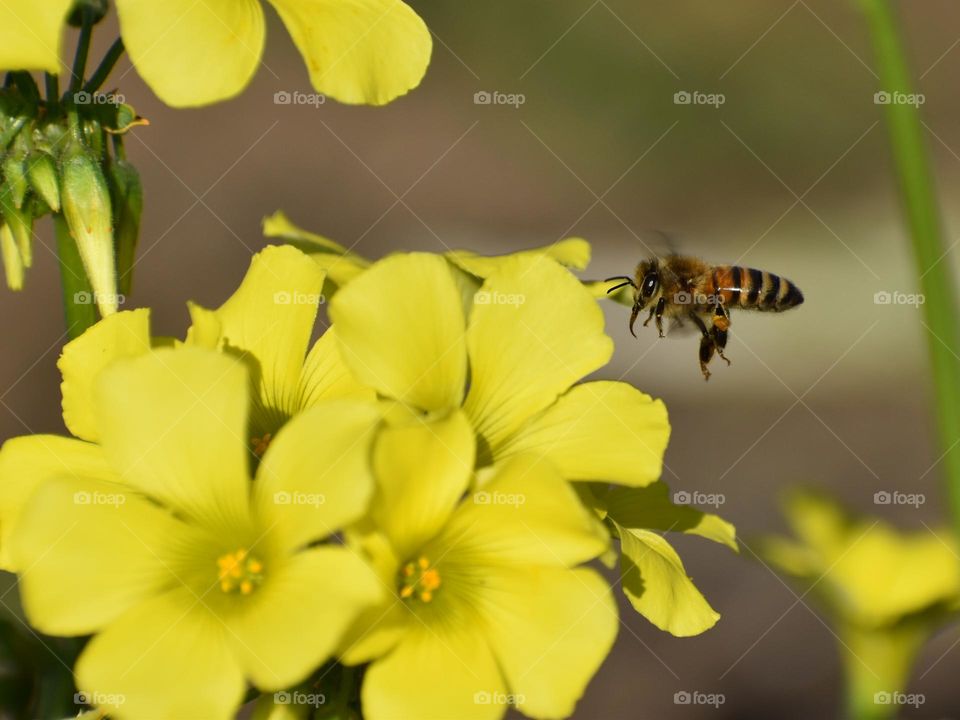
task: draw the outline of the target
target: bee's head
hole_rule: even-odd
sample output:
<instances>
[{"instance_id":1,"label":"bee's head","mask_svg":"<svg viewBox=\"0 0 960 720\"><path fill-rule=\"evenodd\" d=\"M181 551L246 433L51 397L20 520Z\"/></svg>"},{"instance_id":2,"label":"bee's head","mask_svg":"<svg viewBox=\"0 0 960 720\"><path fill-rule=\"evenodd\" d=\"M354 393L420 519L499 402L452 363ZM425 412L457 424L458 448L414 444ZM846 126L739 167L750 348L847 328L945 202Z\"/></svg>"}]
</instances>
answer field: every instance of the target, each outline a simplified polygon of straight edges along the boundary
<instances>
[{"instance_id":1,"label":"bee's head","mask_svg":"<svg viewBox=\"0 0 960 720\"><path fill-rule=\"evenodd\" d=\"M636 273L636 281L634 285L635 307L639 311L650 305L653 300L658 299L661 291L661 278L658 258L652 258L639 263Z\"/></svg>"},{"instance_id":2,"label":"bee's head","mask_svg":"<svg viewBox=\"0 0 960 720\"><path fill-rule=\"evenodd\" d=\"M662 292L659 260L655 257L644 261L638 265L635 279L625 276L609 277L607 281L618 280L624 281L607 290L608 294L628 285L633 287L634 301L629 324L631 334L635 335L633 327L638 314L644 309L659 299Z\"/></svg>"}]
</instances>

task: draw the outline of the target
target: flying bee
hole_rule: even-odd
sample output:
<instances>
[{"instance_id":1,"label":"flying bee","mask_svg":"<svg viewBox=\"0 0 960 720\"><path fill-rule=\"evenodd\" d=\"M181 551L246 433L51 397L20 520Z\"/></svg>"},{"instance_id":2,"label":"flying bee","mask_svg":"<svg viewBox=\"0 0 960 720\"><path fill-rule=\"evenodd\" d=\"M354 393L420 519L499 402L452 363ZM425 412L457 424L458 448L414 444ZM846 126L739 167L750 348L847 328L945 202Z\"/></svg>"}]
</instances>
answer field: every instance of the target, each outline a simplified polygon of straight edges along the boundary
<instances>
[{"instance_id":1,"label":"flying bee","mask_svg":"<svg viewBox=\"0 0 960 720\"><path fill-rule=\"evenodd\" d=\"M701 332L699 355L700 367L706 381L711 374L707 366L716 352L729 366L730 362L724 353L729 331L731 310L737 308L767 312L780 312L801 304L804 300L803 294L794 283L773 273L737 265L712 265L694 257L673 255L664 258L652 257L639 263L634 277L620 276L608 278L607 282L617 280L623 281L607 290L607 295L628 285L633 288L634 301L629 323L630 332L635 336L634 325L639 314L649 308L649 314L643 325L654 319L660 337L664 337L663 326L664 316L679 326L689 318Z\"/></svg>"}]
</instances>

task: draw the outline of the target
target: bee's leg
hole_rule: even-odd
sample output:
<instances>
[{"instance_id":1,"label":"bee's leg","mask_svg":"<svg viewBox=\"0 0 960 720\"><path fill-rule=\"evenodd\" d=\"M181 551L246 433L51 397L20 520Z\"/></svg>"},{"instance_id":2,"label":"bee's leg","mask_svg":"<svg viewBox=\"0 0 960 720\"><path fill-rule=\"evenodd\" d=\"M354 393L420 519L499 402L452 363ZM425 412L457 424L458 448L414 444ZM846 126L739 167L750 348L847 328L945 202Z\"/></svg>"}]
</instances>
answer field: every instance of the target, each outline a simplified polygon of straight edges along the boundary
<instances>
[{"instance_id":1,"label":"bee's leg","mask_svg":"<svg viewBox=\"0 0 960 720\"><path fill-rule=\"evenodd\" d=\"M666 302L665 298L661 297L658 302L655 309L655 322L660 338L665 337L663 330L663 322L662 320Z\"/></svg>"},{"instance_id":2,"label":"bee's leg","mask_svg":"<svg viewBox=\"0 0 960 720\"><path fill-rule=\"evenodd\" d=\"M648 326L649 322L654 318L655 311L656 309L651 307L648 317L644 322L643 325L644 327Z\"/></svg>"},{"instance_id":3,"label":"bee's leg","mask_svg":"<svg viewBox=\"0 0 960 720\"><path fill-rule=\"evenodd\" d=\"M718 355L730 366L731 362L724 354L724 350L728 337L728 330L730 326L730 318L728 313L722 303L718 303L715 308L711 330L711 335Z\"/></svg>"},{"instance_id":4,"label":"bee's leg","mask_svg":"<svg viewBox=\"0 0 960 720\"><path fill-rule=\"evenodd\" d=\"M702 335L700 344L699 353L700 367L705 380L709 380L711 374L707 367L712 358L717 346L715 339L707 328L704 322L694 311L690 311L689 316L695 323L701 331Z\"/></svg>"}]
</instances>

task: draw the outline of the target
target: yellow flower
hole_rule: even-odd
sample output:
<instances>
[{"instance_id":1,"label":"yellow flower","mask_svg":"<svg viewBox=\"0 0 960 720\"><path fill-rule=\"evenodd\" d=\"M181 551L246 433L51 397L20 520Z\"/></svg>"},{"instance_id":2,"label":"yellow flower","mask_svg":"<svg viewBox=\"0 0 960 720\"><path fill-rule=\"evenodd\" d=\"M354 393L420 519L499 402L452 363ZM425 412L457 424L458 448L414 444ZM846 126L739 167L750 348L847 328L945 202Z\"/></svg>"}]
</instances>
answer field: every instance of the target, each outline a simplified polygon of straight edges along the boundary
<instances>
[{"instance_id":1,"label":"yellow flower","mask_svg":"<svg viewBox=\"0 0 960 720\"><path fill-rule=\"evenodd\" d=\"M329 305L343 359L356 378L414 411L439 414L462 407L478 436L478 466L483 466L529 451L552 463L569 480L607 481L634 486L645 486L659 477L669 431L665 406L625 383L600 381L574 384L605 364L612 354L612 341L604 334L602 310L572 275L549 257L524 255L503 258L475 296L467 303L446 261L439 256L415 253L388 257L357 276L336 295Z\"/></svg>"},{"instance_id":2,"label":"yellow flower","mask_svg":"<svg viewBox=\"0 0 960 720\"><path fill-rule=\"evenodd\" d=\"M533 718L567 716L609 650L617 631L617 610L606 582L593 570L575 567L602 553L610 540L567 483L538 458L518 456L497 467L465 496L473 477L475 438L461 410L434 422L417 420L382 430L373 453L378 488L371 509L372 528L351 538L369 552L392 596L365 614L365 621L345 644L344 659L349 664L373 661L365 675L361 694L364 716L372 720L403 718L500 718L511 704Z\"/></svg>"},{"instance_id":3,"label":"yellow flower","mask_svg":"<svg viewBox=\"0 0 960 720\"><path fill-rule=\"evenodd\" d=\"M371 261L355 253L336 242L318 234L303 229L292 223L281 210L263 220L263 232L266 237L281 240L298 248L312 257L327 274L325 292L329 299L345 284L370 267ZM550 245L498 256L483 256L468 250L455 250L442 253L450 264L456 281L467 302L471 302L474 294L482 283L501 263L509 258L546 256L573 270L584 270L590 261L591 251L589 243L581 238L567 238Z\"/></svg>"},{"instance_id":4,"label":"yellow flower","mask_svg":"<svg viewBox=\"0 0 960 720\"><path fill-rule=\"evenodd\" d=\"M116 0L122 39L136 69L163 102L175 107L199 106L231 98L244 90L260 65L266 34L264 11L260 0L164 0ZM431 35L420 17L402 0L270 0L306 63L313 88L344 103L383 105L417 86L426 72L432 49ZM0 67L10 69L41 69L56 73L60 66L60 34L71 0L6 0L0 7Z\"/></svg>"},{"instance_id":5,"label":"yellow flower","mask_svg":"<svg viewBox=\"0 0 960 720\"><path fill-rule=\"evenodd\" d=\"M324 399L346 397L373 398L373 394L355 381L340 360L333 332L329 331L310 347L311 335L322 296L323 272L303 254L290 246L269 247L253 257L250 267L237 291L216 311L188 303L193 322L187 334L187 344L217 349L243 358L250 368L252 385L249 439L253 447L264 446L290 417ZM66 346L58 365L63 375L63 404L65 424L76 437L97 441L96 421L90 397L98 372L117 358L145 354L157 340L151 340L148 310L124 311L103 320Z\"/></svg>"},{"instance_id":6,"label":"yellow flower","mask_svg":"<svg viewBox=\"0 0 960 720\"><path fill-rule=\"evenodd\" d=\"M914 660L931 633L960 609L960 563L956 541L951 532L928 529L903 533L880 519L852 516L829 497L810 491L797 491L786 502L786 517L797 539L774 537L764 539L762 557L782 572L811 584L812 591L833 623L838 634L855 716L885 715L876 707L876 696L903 691Z\"/></svg>"},{"instance_id":7,"label":"yellow flower","mask_svg":"<svg viewBox=\"0 0 960 720\"><path fill-rule=\"evenodd\" d=\"M244 89L260 65L265 36L265 15L260 0L166 0L160 3L149 0L116 0L122 35L131 58L139 73L162 100L175 107L202 105L232 97ZM417 14L401 0L270 0L304 59L314 88L345 103L383 105L417 86L426 71L432 48L431 34Z\"/></svg>"},{"instance_id":8,"label":"yellow flower","mask_svg":"<svg viewBox=\"0 0 960 720\"><path fill-rule=\"evenodd\" d=\"M66 17L73 4L73 0L4 0L0 5L0 68L11 70L42 70L57 73L60 69L61 36Z\"/></svg>"},{"instance_id":9,"label":"yellow flower","mask_svg":"<svg viewBox=\"0 0 960 720\"><path fill-rule=\"evenodd\" d=\"M373 486L367 453L380 416L371 402L331 401L299 415L277 435L250 483L246 445L248 379L245 364L220 354L193 348L158 351L132 360L118 361L102 372L93 392L101 445L64 439L56 454L63 467L53 468L46 453L38 455L36 487L10 540L28 620L42 632L55 635L93 635L74 668L78 686L92 697L115 698L110 714L117 717L232 717L243 697L247 678L260 689L277 689L300 681L331 654L357 612L381 600L382 592L372 570L348 548L315 544L364 514ZM98 456L99 468L88 463L91 455Z\"/></svg>"}]
</instances>

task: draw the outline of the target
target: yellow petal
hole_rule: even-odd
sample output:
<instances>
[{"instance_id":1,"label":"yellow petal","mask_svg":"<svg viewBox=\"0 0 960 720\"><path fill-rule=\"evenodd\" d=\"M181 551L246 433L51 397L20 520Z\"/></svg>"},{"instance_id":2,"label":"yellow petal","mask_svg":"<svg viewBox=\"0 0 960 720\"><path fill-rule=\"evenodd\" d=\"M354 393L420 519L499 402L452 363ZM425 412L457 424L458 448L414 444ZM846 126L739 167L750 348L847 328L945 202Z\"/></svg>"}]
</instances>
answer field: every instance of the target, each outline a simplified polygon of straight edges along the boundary
<instances>
[{"instance_id":1,"label":"yellow petal","mask_svg":"<svg viewBox=\"0 0 960 720\"><path fill-rule=\"evenodd\" d=\"M123 311L108 316L88 329L79 337L65 345L57 364L62 376L61 390L64 422L74 436L96 442L100 435L96 420L93 395L94 383L102 370L117 359L137 357L146 353L151 349L150 328L150 312L146 308L132 311Z\"/></svg>"},{"instance_id":2,"label":"yellow petal","mask_svg":"<svg viewBox=\"0 0 960 720\"><path fill-rule=\"evenodd\" d=\"M42 70L57 74L61 68L60 56L61 40L67 13L73 5L72 0L45 0L41 3L34 0L4 0L0 5L0 68L7 70Z\"/></svg>"},{"instance_id":3,"label":"yellow petal","mask_svg":"<svg viewBox=\"0 0 960 720\"><path fill-rule=\"evenodd\" d=\"M38 486L50 479L60 477L69 478L114 481L118 479L107 463L101 447L69 438L50 435L33 435L10 439L5 442L0 453L0 568L10 571L16 570L9 543L18 524L24 507Z\"/></svg>"},{"instance_id":4,"label":"yellow petal","mask_svg":"<svg viewBox=\"0 0 960 720\"><path fill-rule=\"evenodd\" d=\"M193 348L157 351L137 359L116 362L100 374L94 393L102 446L125 482L212 529L245 526L249 520L247 454L245 438L248 400L248 375L242 362L221 354Z\"/></svg>"},{"instance_id":5,"label":"yellow petal","mask_svg":"<svg viewBox=\"0 0 960 720\"><path fill-rule=\"evenodd\" d=\"M383 105L419 85L429 63L432 46L431 35L425 24L409 6L399 0L270 0L283 20L306 63L314 88L345 103Z\"/></svg>"},{"instance_id":6,"label":"yellow petal","mask_svg":"<svg viewBox=\"0 0 960 720\"><path fill-rule=\"evenodd\" d=\"M216 312L224 349L249 360L254 389L251 431L253 436L275 433L283 423L299 409L301 373L322 295L323 273L307 256L290 246L271 246L255 255L240 287ZM208 320L197 331L198 342L202 342L201 336L209 336Z\"/></svg>"},{"instance_id":7,"label":"yellow petal","mask_svg":"<svg viewBox=\"0 0 960 720\"><path fill-rule=\"evenodd\" d=\"M209 104L235 96L243 90L255 73L261 58L265 35L263 10L258 0L167 0L159 3L152 0L117 0L116 4L124 43L136 69L153 91L166 103L174 107L185 107Z\"/></svg>"},{"instance_id":8,"label":"yellow petal","mask_svg":"<svg viewBox=\"0 0 960 720\"><path fill-rule=\"evenodd\" d=\"M605 364L612 354L613 343L603 332L603 312L574 277L553 260L544 257L506 258L498 270L486 281L477 296L471 317L467 340L471 366L471 386L464 408L495 455L501 445L531 417L551 404L576 381Z\"/></svg>"},{"instance_id":9,"label":"yellow petal","mask_svg":"<svg viewBox=\"0 0 960 720\"><path fill-rule=\"evenodd\" d=\"M675 505L671 502L669 488L661 481L642 488L614 488L603 496L603 502L608 516L622 526L627 528L677 532L696 535L727 546L735 552L739 551L734 526L717 515L703 512L688 505Z\"/></svg>"},{"instance_id":10,"label":"yellow petal","mask_svg":"<svg viewBox=\"0 0 960 720\"><path fill-rule=\"evenodd\" d=\"M343 362L334 327L330 327L317 341L308 354L301 372L297 405L298 410L309 408L321 401L339 398L365 399L371 401L376 399L375 391L359 382Z\"/></svg>"},{"instance_id":11,"label":"yellow petal","mask_svg":"<svg viewBox=\"0 0 960 720\"><path fill-rule=\"evenodd\" d=\"M336 327L344 362L361 382L375 388L382 394L424 410L439 410L458 407L462 400L466 378L466 357L463 316L458 291L445 261L439 256L421 253L392 256L380 261L341 290L331 302L330 312Z\"/></svg>"},{"instance_id":12,"label":"yellow petal","mask_svg":"<svg viewBox=\"0 0 960 720\"><path fill-rule=\"evenodd\" d=\"M365 675L361 694L364 717L368 720L396 720L400 718L417 718L425 720L446 720L452 718L467 720L498 720L508 708L506 689L492 653L478 626L469 624L426 627L418 623L407 634L399 645L388 655L372 664Z\"/></svg>"},{"instance_id":13,"label":"yellow petal","mask_svg":"<svg viewBox=\"0 0 960 720\"><path fill-rule=\"evenodd\" d=\"M15 562L21 573L21 589L25 610L32 624L43 632L56 635L82 635L97 631L131 608L167 586L181 584L171 566L174 550L190 533L188 527L125 486L85 478L73 480L52 480L40 485L25 508L11 541Z\"/></svg>"},{"instance_id":14,"label":"yellow petal","mask_svg":"<svg viewBox=\"0 0 960 720\"><path fill-rule=\"evenodd\" d=\"M122 697L115 714L122 718L203 718L207 720L226 720L233 718L244 695L245 685L240 665L231 652L226 627L187 589L180 586L134 607L89 642L77 662L75 671L78 688L91 697Z\"/></svg>"},{"instance_id":15,"label":"yellow petal","mask_svg":"<svg viewBox=\"0 0 960 720\"><path fill-rule=\"evenodd\" d=\"M428 540L436 535L447 521L470 482L474 466L475 440L471 427L463 414L457 411L444 420L433 422L414 420L408 424L383 430L377 441L374 458L377 480L377 495L370 512L374 522L389 538L398 556L405 561Z\"/></svg>"},{"instance_id":16,"label":"yellow petal","mask_svg":"<svg viewBox=\"0 0 960 720\"><path fill-rule=\"evenodd\" d=\"M271 444L258 469L254 501L257 512L267 527L273 527L284 547L292 548L332 535L344 526L360 517L366 510L375 487L369 460L371 446L380 415L376 404L350 400L332 400L320 404L298 415L283 428Z\"/></svg>"},{"instance_id":17,"label":"yellow petal","mask_svg":"<svg viewBox=\"0 0 960 720\"><path fill-rule=\"evenodd\" d=\"M621 540L623 590L634 608L657 627L678 637L697 635L714 626L720 615L713 610L687 575L681 560L669 543L658 534L640 529L626 529L618 526Z\"/></svg>"},{"instance_id":18,"label":"yellow petal","mask_svg":"<svg viewBox=\"0 0 960 720\"><path fill-rule=\"evenodd\" d=\"M517 706L526 716L541 718L565 718L572 714L576 702L612 647L618 628L617 607L607 582L596 572L586 569L546 568L513 568L500 568L486 574L483 592L487 602L484 608L488 637L511 694L517 698Z\"/></svg>"},{"instance_id":19,"label":"yellow petal","mask_svg":"<svg viewBox=\"0 0 960 720\"><path fill-rule=\"evenodd\" d=\"M590 382L575 386L544 411L530 420L498 449L495 460L520 452L532 452L551 461L567 479L611 482L634 486L646 486L659 478L670 429L664 404L622 382Z\"/></svg>"},{"instance_id":20,"label":"yellow petal","mask_svg":"<svg viewBox=\"0 0 960 720\"><path fill-rule=\"evenodd\" d=\"M596 557L605 551L609 543L609 536L582 503L574 490L548 463L530 456L518 456L497 468L494 476L479 489L467 496L435 542L443 548L450 562L502 564L507 563L526 563L555 566L581 563Z\"/></svg>"},{"instance_id":21,"label":"yellow petal","mask_svg":"<svg viewBox=\"0 0 960 720\"><path fill-rule=\"evenodd\" d=\"M227 619L234 652L240 659L246 675L261 689L272 690L288 687L302 680L312 671L329 658L347 629L361 611L382 599L383 588L372 570L353 551L343 548L323 547L298 553L275 569L266 567L264 583L246 599L241 611Z\"/></svg>"},{"instance_id":22,"label":"yellow petal","mask_svg":"<svg viewBox=\"0 0 960 720\"><path fill-rule=\"evenodd\" d=\"M499 256L483 256L470 251L462 250L446 252L445 257L463 270L479 278L487 278L496 271L504 260L515 257L532 258L539 256L550 257L566 267L581 270L585 269L590 262L591 248L586 240L579 238L568 238L550 245Z\"/></svg>"},{"instance_id":23,"label":"yellow petal","mask_svg":"<svg viewBox=\"0 0 960 720\"><path fill-rule=\"evenodd\" d=\"M369 266L370 262L330 239L303 229L292 223L282 211L278 211L263 220L263 232L266 237L279 239L296 247L311 257L326 273L326 281L324 292L329 301L337 290L355 277Z\"/></svg>"}]
</instances>

